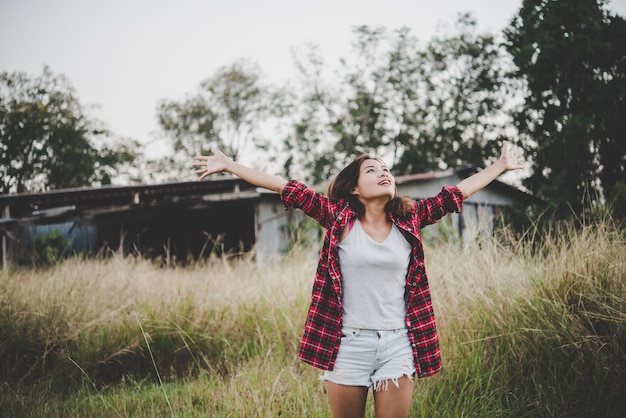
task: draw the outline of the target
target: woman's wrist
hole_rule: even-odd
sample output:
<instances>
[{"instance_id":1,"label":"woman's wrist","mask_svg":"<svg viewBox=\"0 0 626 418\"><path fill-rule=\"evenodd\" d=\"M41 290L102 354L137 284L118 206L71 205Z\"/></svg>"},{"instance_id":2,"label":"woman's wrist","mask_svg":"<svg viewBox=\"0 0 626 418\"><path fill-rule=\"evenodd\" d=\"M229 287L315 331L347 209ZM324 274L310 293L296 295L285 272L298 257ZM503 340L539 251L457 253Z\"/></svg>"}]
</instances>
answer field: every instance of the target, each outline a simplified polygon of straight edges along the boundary
<instances>
[{"instance_id":1,"label":"woman's wrist","mask_svg":"<svg viewBox=\"0 0 626 418\"><path fill-rule=\"evenodd\" d=\"M501 158L499 158L493 165L495 170L496 170L501 174L507 171L507 163L505 159Z\"/></svg>"},{"instance_id":2,"label":"woman's wrist","mask_svg":"<svg viewBox=\"0 0 626 418\"><path fill-rule=\"evenodd\" d=\"M224 169L223 171L228 173L236 175L236 166L234 165L238 164L233 160L229 158L224 161Z\"/></svg>"}]
</instances>

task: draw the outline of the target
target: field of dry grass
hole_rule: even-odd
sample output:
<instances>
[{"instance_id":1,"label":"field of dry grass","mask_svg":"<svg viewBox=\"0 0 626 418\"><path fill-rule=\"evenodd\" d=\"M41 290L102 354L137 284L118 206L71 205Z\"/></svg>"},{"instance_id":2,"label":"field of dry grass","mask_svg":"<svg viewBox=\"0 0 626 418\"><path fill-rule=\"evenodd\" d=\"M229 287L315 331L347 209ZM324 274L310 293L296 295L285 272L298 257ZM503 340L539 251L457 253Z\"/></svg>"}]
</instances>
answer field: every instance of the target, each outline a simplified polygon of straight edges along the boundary
<instances>
[{"instance_id":1,"label":"field of dry grass","mask_svg":"<svg viewBox=\"0 0 626 418\"><path fill-rule=\"evenodd\" d=\"M0 409L12 416L329 416L319 372L296 361L296 352L308 303L316 261L316 250L301 250L272 265L258 265L254 260L221 258L185 267L164 268L142 258L70 259L47 269L13 269L0 272ZM623 234L608 221L577 228L569 227L538 240L523 240L502 236L496 241L470 247L451 243L427 248L426 260L441 337L444 371L435 377L417 382L412 411L413 416L584 416L618 416L626 411L623 397L626 393L626 247Z\"/></svg>"}]
</instances>

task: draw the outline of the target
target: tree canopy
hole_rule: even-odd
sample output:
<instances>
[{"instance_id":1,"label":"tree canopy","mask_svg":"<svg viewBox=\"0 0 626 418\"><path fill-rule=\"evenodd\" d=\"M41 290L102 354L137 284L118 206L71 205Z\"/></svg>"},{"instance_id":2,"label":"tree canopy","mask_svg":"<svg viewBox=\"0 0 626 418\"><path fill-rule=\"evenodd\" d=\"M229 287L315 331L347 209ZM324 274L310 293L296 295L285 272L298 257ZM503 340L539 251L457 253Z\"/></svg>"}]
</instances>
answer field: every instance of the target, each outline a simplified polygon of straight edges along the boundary
<instances>
[{"instance_id":1,"label":"tree canopy","mask_svg":"<svg viewBox=\"0 0 626 418\"><path fill-rule=\"evenodd\" d=\"M239 159L242 152L255 152L268 148L271 142L262 129L269 119L281 117L288 105L284 91L265 81L259 67L247 60L238 60L232 64L220 67L213 76L202 81L197 92L191 93L181 100L162 99L157 108L158 121L164 135L173 149L173 153L164 161L160 162L163 168L172 172L172 176L179 177L179 172L183 169L188 170L190 160L199 155L209 153L213 145L218 147L235 159Z\"/></svg>"},{"instance_id":2,"label":"tree canopy","mask_svg":"<svg viewBox=\"0 0 626 418\"><path fill-rule=\"evenodd\" d=\"M626 47L626 20L608 12L603 0L524 0L521 9L506 31L507 47L518 69L517 76L524 79L528 86L524 104L516 116L522 140L533 161L532 174L526 181L527 187L547 199L559 213L580 213L586 200L596 201L611 193L626 177Z\"/></svg>"},{"instance_id":3,"label":"tree canopy","mask_svg":"<svg viewBox=\"0 0 626 418\"><path fill-rule=\"evenodd\" d=\"M255 154L281 143L273 157L282 160L284 175L318 184L329 180L348 160L363 152L383 157L399 173L413 173L467 166L486 166L496 155L502 139L525 147L531 175L523 182L531 191L547 200L558 214L581 213L585 200L602 201L623 191L626 166L626 101L626 21L608 12L604 0L525 0L502 39L491 33L478 33L476 21L469 15L459 15L453 30L432 38L425 46L406 28L389 31L385 28L362 26L354 28L353 55L341 59L339 68L329 67L315 46L307 46L295 53L298 81L289 94L275 95L277 88L261 82L258 68L235 63L201 83L201 91L183 101L163 101L160 108L161 126L175 141L175 151L185 149L186 158L209 151L210 145L218 145L236 159L251 141ZM283 130L273 130L273 140L265 140L258 126L268 118L281 114Z\"/></svg>"},{"instance_id":4,"label":"tree canopy","mask_svg":"<svg viewBox=\"0 0 626 418\"><path fill-rule=\"evenodd\" d=\"M469 15L459 15L453 32L434 38L424 47L407 28L392 31L364 26L354 28L353 60L344 59L338 72L340 81L334 84L325 79L324 62L316 50L312 49L296 57L302 85L297 88L299 109L292 134L287 140L289 149L298 150L307 158L298 162L296 156L287 161L289 170L298 164L310 172L314 183L325 180L348 160L361 153L368 153L384 157L397 173L415 173L438 169L456 168L468 165L483 166L497 153L497 140L505 138L512 125L511 117L507 115L509 80L507 76L510 62L493 34L476 34L476 21Z\"/></svg>"},{"instance_id":5,"label":"tree canopy","mask_svg":"<svg viewBox=\"0 0 626 418\"><path fill-rule=\"evenodd\" d=\"M112 146L104 144L108 132L86 116L67 78L61 75L55 75L46 66L42 75L33 77L21 72L0 74L0 193L29 192L110 183L118 165L133 160L135 154L132 141Z\"/></svg>"},{"instance_id":6,"label":"tree canopy","mask_svg":"<svg viewBox=\"0 0 626 418\"><path fill-rule=\"evenodd\" d=\"M156 107L161 134L170 142L172 153L151 165L153 179L166 180L192 178L188 163L196 155L209 153L212 146L217 146L236 159L246 158L262 170L273 160L282 166L283 174L317 184L328 181L346 162L362 152L381 156L400 174L487 164L496 157L500 141L505 139L525 147L531 170L524 184L533 192L549 201L559 214L581 213L585 200L600 201L625 192L626 169L626 42L626 19L609 13L603 0L525 0L501 40L498 35L477 32L477 24L471 15L459 15L451 32L440 33L423 45L406 27L395 30L364 26L354 28L352 56L342 58L338 67L330 67L314 45L294 51L298 78L289 90L267 81L259 67L244 59L222 67L199 84L199 89L178 100L162 99ZM136 143L116 144L109 133L86 115L67 79L45 68L42 76L32 77L22 73L0 73L0 136L2 193L102 184L119 175L121 165L136 161Z\"/></svg>"}]
</instances>

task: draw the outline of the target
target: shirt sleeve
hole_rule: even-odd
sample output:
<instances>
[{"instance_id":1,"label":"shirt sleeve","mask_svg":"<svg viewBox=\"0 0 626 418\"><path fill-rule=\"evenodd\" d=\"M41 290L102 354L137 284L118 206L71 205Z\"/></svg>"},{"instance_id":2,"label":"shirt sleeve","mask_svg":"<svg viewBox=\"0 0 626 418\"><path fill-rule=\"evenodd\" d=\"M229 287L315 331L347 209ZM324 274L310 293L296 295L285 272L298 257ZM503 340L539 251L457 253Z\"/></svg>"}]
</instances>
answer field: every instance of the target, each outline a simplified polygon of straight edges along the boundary
<instances>
[{"instance_id":1,"label":"shirt sleeve","mask_svg":"<svg viewBox=\"0 0 626 418\"><path fill-rule=\"evenodd\" d=\"M445 186L437 195L416 202L416 211L419 218L419 224L420 228L435 223L446 214L454 212L459 213L463 207L464 199L461 190L457 187Z\"/></svg>"},{"instance_id":2,"label":"shirt sleeve","mask_svg":"<svg viewBox=\"0 0 626 418\"><path fill-rule=\"evenodd\" d=\"M328 228L333 218L338 209L337 205L326 196L311 189L304 184L296 180L290 180L281 192L281 199L285 210L292 208L300 209L307 215L318 221L324 228Z\"/></svg>"}]
</instances>

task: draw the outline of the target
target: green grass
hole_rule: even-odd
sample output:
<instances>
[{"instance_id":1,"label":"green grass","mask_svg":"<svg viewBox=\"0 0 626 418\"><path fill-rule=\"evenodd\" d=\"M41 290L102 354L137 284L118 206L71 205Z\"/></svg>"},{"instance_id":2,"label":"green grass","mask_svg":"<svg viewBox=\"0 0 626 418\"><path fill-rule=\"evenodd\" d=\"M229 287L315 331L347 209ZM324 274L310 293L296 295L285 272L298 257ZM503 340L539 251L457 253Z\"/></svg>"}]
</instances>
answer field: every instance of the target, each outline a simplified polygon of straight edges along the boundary
<instances>
[{"instance_id":1,"label":"green grass","mask_svg":"<svg viewBox=\"0 0 626 418\"><path fill-rule=\"evenodd\" d=\"M71 259L46 270L17 269L0 272L0 410L3 417L110 417L199 416L326 417L330 414L318 371L295 359L315 268L316 252L299 251L273 265L260 267L251 260L216 259L183 268L161 268L144 259L115 257L101 260ZM417 381L410 415L421 417L626 417L626 248L623 232L607 220L580 227L566 227L538 239L521 240L503 235L493 243L464 247L449 243L427 248L426 259L439 327L445 369L437 376ZM370 399L367 416L374 416Z\"/></svg>"}]
</instances>

